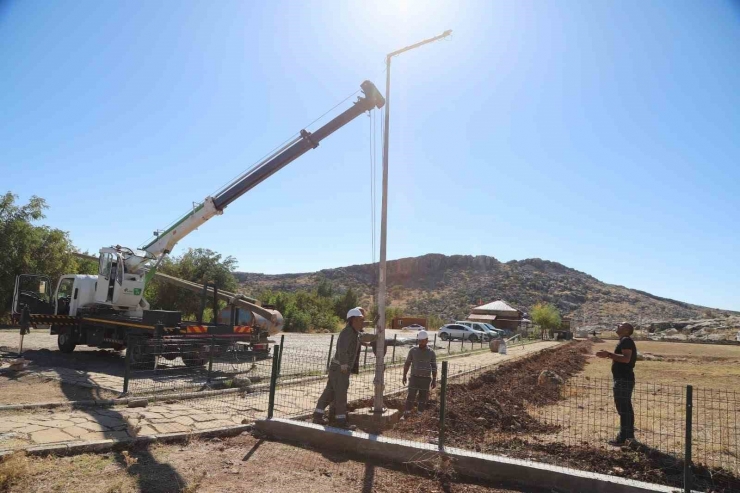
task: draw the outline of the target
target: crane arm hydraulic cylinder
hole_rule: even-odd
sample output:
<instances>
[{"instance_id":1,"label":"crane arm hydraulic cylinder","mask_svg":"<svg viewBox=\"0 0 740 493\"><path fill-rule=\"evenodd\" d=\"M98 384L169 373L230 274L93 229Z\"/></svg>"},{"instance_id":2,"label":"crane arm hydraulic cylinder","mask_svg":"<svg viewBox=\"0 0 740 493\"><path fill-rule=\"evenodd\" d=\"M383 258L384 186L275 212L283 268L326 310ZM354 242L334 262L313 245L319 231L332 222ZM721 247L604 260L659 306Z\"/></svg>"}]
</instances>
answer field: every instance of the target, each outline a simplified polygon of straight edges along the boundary
<instances>
[{"instance_id":1,"label":"crane arm hydraulic cylinder","mask_svg":"<svg viewBox=\"0 0 740 493\"><path fill-rule=\"evenodd\" d=\"M321 141L362 114L375 108L382 108L386 101L371 81L365 81L360 85L365 96L359 98L351 107L312 133L302 129L299 138L251 169L213 197L207 197L205 201L148 244L143 249L152 255L157 256L171 252L177 242L214 216L222 214L224 208L269 177L308 151L318 146Z\"/></svg>"}]
</instances>

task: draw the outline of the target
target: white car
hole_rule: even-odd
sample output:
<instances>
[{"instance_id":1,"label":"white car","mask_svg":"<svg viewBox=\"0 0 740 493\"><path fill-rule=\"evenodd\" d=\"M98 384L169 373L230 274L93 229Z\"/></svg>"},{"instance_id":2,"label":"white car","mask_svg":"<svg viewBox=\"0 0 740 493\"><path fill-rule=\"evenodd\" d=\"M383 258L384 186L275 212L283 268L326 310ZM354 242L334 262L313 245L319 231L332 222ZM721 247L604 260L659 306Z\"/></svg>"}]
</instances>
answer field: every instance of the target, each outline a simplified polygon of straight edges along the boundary
<instances>
[{"instance_id":1,"label":"white car","mask_svg":"<svg viewBox=\"0 0 740 493\"><path fill-rule=\"evenodd\" d=\"M402 328L402 330L412 330L416 331L425 330L425 327L421 325L417 324L412 324L408 326Z\"/></svg>"},{"instance_id":2,"label":"white car","mask_svg":"<svg viewBox=\"0 0 740 493\"><path fill-rule=\"evenodd\" d=\"M485 340L489 337L485 332L477 330L462 324L452 323L444 326L439 329L439 337L444 341L452 339L457 339L468 340L474 342Z\"/></svg>"},{"instance_id":3,"label":"white car","mask_svg":"<svg viewBox=\"0 0 740 493\"><path fill-rule=\"evenodd\" d=\"M461 324L484 333L487 337L483 340L489 340L500 337L497 331L487 324L478 322L466 321L456 321L455 324Z\"/></svg>"}]
</instances>

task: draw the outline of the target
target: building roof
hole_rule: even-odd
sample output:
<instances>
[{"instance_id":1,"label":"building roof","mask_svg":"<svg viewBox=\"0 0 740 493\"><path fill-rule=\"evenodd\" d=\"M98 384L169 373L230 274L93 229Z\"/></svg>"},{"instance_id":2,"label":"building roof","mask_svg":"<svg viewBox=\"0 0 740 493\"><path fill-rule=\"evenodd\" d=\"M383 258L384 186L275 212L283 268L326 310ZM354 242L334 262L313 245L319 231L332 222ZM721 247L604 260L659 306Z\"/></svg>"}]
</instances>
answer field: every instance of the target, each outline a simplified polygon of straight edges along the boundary
<instances>
[{"instance_id":1,"label":"building roof","mask_svg":"<svg viewBox=\"0 0 740 493\"><path fill-rule=\"evenodd\" d=\"M510 306L502 300L498 300L493 302L476 307L472 310L477 311L503 311L518 312L518 310Z\"/></svg>"},{"instance_id":2,"label":"building roof","mask_svg":"<svg viewBox=\"0 0 740 493\"><path fill-rule=\"evenodd\" d=\"M474 314L472 314L468 316L468 320L473 321L492 321L496 320L496 315Z\"/></svg>"}]
</instances>

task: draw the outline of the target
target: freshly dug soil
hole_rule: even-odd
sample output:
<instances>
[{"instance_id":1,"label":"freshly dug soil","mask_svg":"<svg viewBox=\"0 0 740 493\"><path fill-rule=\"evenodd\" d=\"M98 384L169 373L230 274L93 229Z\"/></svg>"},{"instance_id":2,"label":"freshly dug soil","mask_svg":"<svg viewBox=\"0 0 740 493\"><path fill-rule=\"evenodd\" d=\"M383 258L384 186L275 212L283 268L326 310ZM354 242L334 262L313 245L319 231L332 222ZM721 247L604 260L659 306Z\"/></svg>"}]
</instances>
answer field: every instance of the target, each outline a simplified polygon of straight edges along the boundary
<instances>
[{"instance_id":1,"label":"freshly dug soil","mask_svg":"<svg viewBox=\"0 0 740 493\"><path fill-rule=\"evenodd\" d=\"M447 391L446 444L487 453L498 454L656 483L679 487L683 486L683 461L642 445L626 448L598 448L586 446L572 446L556 443L539 443L533 435L557 431L557 426L542 423L526 411L528 407L550 405L562 399L558 385L538 385L538 378L543 370L550 370L566 381L584 369L591 346L591 341L577 341L538 353L529 358L513 361L462 383L448 383ZM396 425L387 435L415 440L435 434L439 428L439 388L431 395L429 410L420 415L414 415ZM695 464L693 468L695 480L694 489L716 493L740 492L740 479L725 470L707 468ZM388 407L397 407L394 400Z\"/></svg>"},{"instance_id":2,"label":"freshly dug soil","mask_svg":"<svg viewBox=\"0 0 740 493\"><path fill-rule=\"evenodd\" d=\"M467 447L484 436L486 431L493 430L512 432L547 432L555 430L555 426L543 424L525 411L527 405L541 406L557 402L560 398L559 388L555 385L538 386L537 381L542 370L550 370L565 380L581 371L591 350L591 342L579 341L543 351L529 358L516 360L499 366L495 369L462 383L452 383L447 385L447 413L446 424L448 444ZM429 411L399 423L395 430L413 433L422 433L437 426L439 413L438 388L431 403Z\"/></svg>"}]
</instances>

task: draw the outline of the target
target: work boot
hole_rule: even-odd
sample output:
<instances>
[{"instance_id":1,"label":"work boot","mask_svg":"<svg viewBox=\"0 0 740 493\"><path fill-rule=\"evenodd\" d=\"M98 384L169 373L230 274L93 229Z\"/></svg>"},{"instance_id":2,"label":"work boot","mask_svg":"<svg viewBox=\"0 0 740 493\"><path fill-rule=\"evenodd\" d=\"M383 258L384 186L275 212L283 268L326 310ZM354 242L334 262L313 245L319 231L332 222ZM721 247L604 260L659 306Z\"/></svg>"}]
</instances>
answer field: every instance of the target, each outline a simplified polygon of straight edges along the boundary
<instances>
[{"instance_id":1,"label":"work boot","mask_svg":"<svg viewBox=\"0 0 740 493\"><path fill-rule=\"evenodd\" d=\"M615 438L615 439L608 441L608 444L614 446L622 446L626 444L626 439L620 434L618 434Z\"/></svg>"},{"instance_id":2,"label":"work boot","mask_svg":"<svg viewBox=\"0 0 740 493\"><path fill-rule=\"evenodd\" d=\"M325 425L326 424L323 413L314 412L312 418L312 422L315 424Z\"/></svg>"},{"instance_id":3,"label":"work boot","mask_svg":"<svg viewBox=\"0 0 740 493\"><path fill-rule=\"evenodd\" d=\"M337 419L334 425L337 428L353 431L357 429L356 425L352 425L348 423L346 419Z\"/></svg>"}]
</instances>

